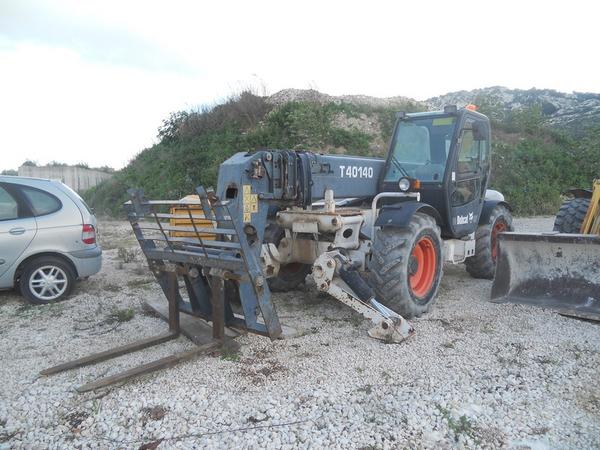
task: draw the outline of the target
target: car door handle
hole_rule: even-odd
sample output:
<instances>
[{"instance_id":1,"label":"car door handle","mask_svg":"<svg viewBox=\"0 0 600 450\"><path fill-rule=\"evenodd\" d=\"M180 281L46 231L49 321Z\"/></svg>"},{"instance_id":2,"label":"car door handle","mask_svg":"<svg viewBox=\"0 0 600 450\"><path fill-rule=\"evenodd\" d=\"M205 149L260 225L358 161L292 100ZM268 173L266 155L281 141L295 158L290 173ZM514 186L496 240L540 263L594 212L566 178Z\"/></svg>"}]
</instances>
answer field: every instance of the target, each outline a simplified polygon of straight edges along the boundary
<instances>
[{"instance_id":1,"label":"car door handle","mask_svg":"<svg viewBox=\"0 0 600 450\"><path fill-rule=\"evenodd\" d=\"M0 259L0 265L4 264L6 261L4 259Z\"/></svg>"},{"instance_id":2,"label":"car door handle","mask_svg":"<svg viewBox=\"0 0 600 450\"><path fill-rule=\"evenodd\" d=\"M21 235L25 233L26 229L21 227L17 227L9 230L9 233L12 235Z\"/></svg>"}]
</instances>

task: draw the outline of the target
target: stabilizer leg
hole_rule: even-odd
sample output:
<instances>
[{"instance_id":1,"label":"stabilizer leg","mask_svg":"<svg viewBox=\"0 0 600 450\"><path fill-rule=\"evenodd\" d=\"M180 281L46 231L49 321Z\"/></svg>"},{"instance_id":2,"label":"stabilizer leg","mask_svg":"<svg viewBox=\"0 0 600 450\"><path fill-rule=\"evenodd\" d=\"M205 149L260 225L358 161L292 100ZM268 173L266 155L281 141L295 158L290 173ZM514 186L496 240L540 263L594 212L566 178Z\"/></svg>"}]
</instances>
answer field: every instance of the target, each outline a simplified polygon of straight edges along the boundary
<instances>
[{"instance_id":1,"label":"stabilizer leg","mask_svg":"<svg viewBox=\"0 0 600 450\"><path fill-rule=\"evenodd\" d=\"M371 289L355 270L353 270L346 257L337 251L323 253L313 264L313 276L319 290L326 292L373 322L375 326L368 331L370 337L392 343L400 343L414 334L414 327L401 316L378 302L375 298Z\"/></svg>"}]
</instances>

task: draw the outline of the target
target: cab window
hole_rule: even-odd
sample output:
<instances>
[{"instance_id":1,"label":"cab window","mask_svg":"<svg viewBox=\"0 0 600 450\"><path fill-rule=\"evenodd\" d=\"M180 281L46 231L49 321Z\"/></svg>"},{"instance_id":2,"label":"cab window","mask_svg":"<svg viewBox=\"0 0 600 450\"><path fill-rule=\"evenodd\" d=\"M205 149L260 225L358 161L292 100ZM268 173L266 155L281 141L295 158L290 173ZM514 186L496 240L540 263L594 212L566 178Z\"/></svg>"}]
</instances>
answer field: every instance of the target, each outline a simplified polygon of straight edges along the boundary
<instances>
[{"instance_id":1,"label":"cab window","mask_svg":"<svg viewBox=\"0 0 600 450\"><path fill-rule=\"evenodd\" d=\"M19 218L19 210L17 201L6 191L7 190L0 185L0 221L11 220Z\"/></svg>"},{"instance_id":2,"label":"cab window","mask_svg":"<svg viewBox=\"0 0 600 450\"><path fill-rule=\"evenodd\" d=\"M489 168L489 143L487 137L487 128L483 128L481 123L477 124L468 119L461 134L461 137L456 167L456 179L454 185L454 189L451 199L452 206L462 206L476 199L482 190L483 181L487 175ZM478 126L477 131L473 128Z\"/></svg>"},{"instance_id":3,"label":"cab window","mask_svg":"<svg viewBox=\"0 0 600 450\"><path fill-rule=\"evenodd\" d=\"M41 190L26 186L19 186L22 192L29 202L33 210L34 216L40 216L50 214L61 209L62 205L59 199L52 195Z\"/></svg>"},{"instance_id":4,"label":"cab window","mask_svg":"<svg viewBox=\"0 0 600 450\"><path fill-rule=\"evenodd\" d=\"M454 189L451 199L452 206L461 206L466 204L474 200L476 195L479 191L480 179L471 178L467 180L457 182Z\"/></svg>"},{"instance_id":5,"label":"cab window","mask_svg":"<svg viewBox=\"0 0 600 450\"><path fill-rule=\"evenodd\" d=\"M466 128L463 133L458 156L458 163L457 172L462 174L465 173L472 173L478 171L480 156L480 145L481 141L474 140L473 131Z\"/></svg>"},{"instance_id":6,"label":"cab window","mask_svg":"<svg viewBox=\"0 0 600 450\"><path fill-rule=\"evenodd\" d=\"M458 156L457 170L458 174L465 174L474 173L482 171L486 171L489 164L489 147L487 139L483 132L476 133L473 129L473 122L468 121L461 136L460 146Z\"/></svg>"},{"instance_id":7,"label":"cab window","mask_svg":"<svg viewBox=\"0 0 600 450\"><path fill-rule=\"evenodd\" d=\"M413 117L399 122L395 131L385 174L384 182L396 182L402 177L416 178L424 182L441 182L444 176L449 150L455 130L456 117L439 115L426 117Z\"/></svg>"}]
</instances>

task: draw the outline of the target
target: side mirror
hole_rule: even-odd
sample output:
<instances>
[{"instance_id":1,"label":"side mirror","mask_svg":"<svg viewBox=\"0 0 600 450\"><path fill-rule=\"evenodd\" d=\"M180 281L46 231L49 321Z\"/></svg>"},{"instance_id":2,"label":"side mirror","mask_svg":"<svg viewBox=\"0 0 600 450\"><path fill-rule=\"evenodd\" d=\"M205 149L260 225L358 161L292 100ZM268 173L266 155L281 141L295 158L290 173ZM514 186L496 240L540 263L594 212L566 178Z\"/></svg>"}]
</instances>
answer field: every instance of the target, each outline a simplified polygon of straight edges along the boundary
<instances>
[{"instance_id":1,"label":"side mirror","mask_svg":"<svg viewBox=\"0 0 600 450\"><path fill-rule=\"evenodd\" d=\"M480 141L482 140L486 140L488 137L488 129L487 124L485 121L479 120L473 123L472 127L474 140Z\"/></svg>"}]
</instances>

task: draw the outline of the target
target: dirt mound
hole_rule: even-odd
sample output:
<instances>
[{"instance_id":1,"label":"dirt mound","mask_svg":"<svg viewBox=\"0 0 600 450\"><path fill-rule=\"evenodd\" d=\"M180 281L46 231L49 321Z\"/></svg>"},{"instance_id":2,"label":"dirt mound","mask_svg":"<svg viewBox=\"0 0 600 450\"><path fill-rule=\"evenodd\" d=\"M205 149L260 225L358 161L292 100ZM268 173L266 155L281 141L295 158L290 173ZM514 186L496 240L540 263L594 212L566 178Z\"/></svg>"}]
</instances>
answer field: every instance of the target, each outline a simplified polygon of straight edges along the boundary
<instances>
[{"instance_id":1,"label":"dirt mound","mask_svg":"<svg viewBox=\"0 0 600 450\"><path fill-rule=\"evenodd\" d=\"M398 96L385 98L381 98L363 95L350 95L334 96L322 93L312 89L284 89L267 98L267 102L277 106L292 101L303 101L324 104L332 102L337 103L349 103L359 105L365 105L373 107L389 107L402 106L408 103L418 103L413 99L406 97Z\"/></svg>"}]
</instances>

